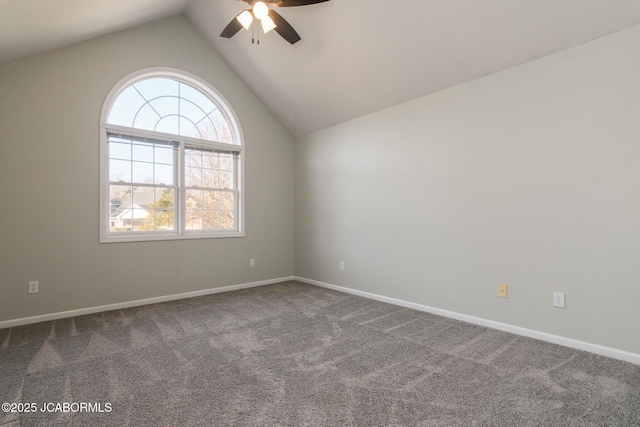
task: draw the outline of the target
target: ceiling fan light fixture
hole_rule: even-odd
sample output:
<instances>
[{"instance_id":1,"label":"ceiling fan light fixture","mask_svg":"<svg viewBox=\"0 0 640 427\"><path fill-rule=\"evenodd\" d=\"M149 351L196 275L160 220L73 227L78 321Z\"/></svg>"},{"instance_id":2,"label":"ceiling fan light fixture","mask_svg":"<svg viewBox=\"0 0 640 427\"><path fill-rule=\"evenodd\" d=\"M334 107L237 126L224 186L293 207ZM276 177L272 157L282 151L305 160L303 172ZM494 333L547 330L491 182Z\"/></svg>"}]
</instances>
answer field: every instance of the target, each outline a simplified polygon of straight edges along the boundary
<instances>
[{"instance_id":1,"label":"ceiling fan light fixture","mask_svg":"<svg viewBox=\"0 0 640 427\"><path fill-rule=\"evenodd\" d=\"M253 13L256 18L260 20L261 20L265 19L268 15L269 11L268 7L265 3L261 1L258 1L254 3L253 8Z\"/></svg>"},{"instance_id":2,"label":"ceiling fan light fixture","mask_svg":"<svg viewBox=\"0 0 640 427\"><path fill-rule=\"evenodd\" d=\"M227 38L231 38L243 28L250 29L256 19L260 20L265 33L269 32L274 29L285 40L292 45L302 40L300 36L286 19L276 12L275 8L280 7L306 6L326 2L331 0L238 0L247 4L251 7L238 15L233 19L227 25L220 34L220 37ZM254 42L256 32L254 28L252 42ZM259 32L257 32L258 38L259 45Z\"/></svg>"},{"instance_id":3,"label":"ceiling fan light fixture","mask_svg":"<svg viewBox=\"0 0 640 427\"><path fill-rule=\"evenodd\" d=\"M268 16L261 20L262 27L265 34L277 27L274 22L271 17Z\"/></svg>"},{"instance_id":4,"label":"ceiling fan light fixture","mask_svg":"<svg viewBox=\"0 0 640 427\"><path fill-rule=\"evenodd\" d=\"M237 16L237 20L241 23L244 28L248 30L249 29L251 25L253 20L253 16L249 10L246 10Z\"/></svg>"}]
</instances>

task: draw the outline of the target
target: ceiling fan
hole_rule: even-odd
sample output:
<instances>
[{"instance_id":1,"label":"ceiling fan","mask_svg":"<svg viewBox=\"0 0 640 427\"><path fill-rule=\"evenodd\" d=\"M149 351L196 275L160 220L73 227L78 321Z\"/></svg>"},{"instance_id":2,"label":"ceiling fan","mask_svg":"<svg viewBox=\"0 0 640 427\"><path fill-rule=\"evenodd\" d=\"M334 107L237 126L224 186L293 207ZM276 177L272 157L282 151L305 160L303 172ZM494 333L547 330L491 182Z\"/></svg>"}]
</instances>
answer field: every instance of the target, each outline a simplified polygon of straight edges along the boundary
<instances>
[{"instance_id":1,"label":"ceiling fan","mask_svg":"<svg viewBox=\"0 0 640 427\"><path fill-rule=\"evenodd\" d=\"M254 19L257 18L260 22L265 33L274 30L287 41L291 44L298 42L301 38L291 25L279 14L268 6L279 7L305 6L323 2L330 0L240 0L252 6L236 16L226 27L219 36L231 39L241 28L249 29Z\"/></svg>"}]
</instances>

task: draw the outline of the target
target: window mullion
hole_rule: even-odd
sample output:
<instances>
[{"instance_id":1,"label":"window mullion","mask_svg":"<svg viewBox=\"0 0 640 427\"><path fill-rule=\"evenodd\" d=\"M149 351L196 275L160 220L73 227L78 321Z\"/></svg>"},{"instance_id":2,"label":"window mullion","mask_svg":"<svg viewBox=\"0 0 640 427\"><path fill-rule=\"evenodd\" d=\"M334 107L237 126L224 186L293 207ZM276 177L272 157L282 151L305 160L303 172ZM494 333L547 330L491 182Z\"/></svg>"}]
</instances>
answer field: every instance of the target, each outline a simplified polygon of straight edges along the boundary
<instances>
[{"instance_id":1,"label":"window mullion","mask_svg":"<svg viewBox=\"0 0 640 427\"><path fill-rule=\"evenodd\" d=\"M234 228L237 232L240 229L239 224L239 218L241 214L240 212L239 193L238 189L240 188L238 179L239 175L239 156L234 154L233 161L233 181L234 201Z\"/></svg>"},{"instance_id":2,"label":"window mullion","mask_svg":"<svg viewBox=\"0 0 640 427\"><path fill-rule=\"evenodd\" d=\"M176 154L177 158L174 163L176 170L175 176L179 179L178 186L178 206L175 210L175 214L178 215L178 221L176 221L179 236L185 234L186 224L186 199L185 176L185 145L182 139L181 141Z\"/></svg>"},{"instance_id":3,"label":"window mullion","mask_svg":"<svg viewBox=\"0 0 640 427\"><path fill-rule=\"evenodd\" d=\"M128 186L137 187L160 188L177 188L177 185L173 184L158 184L144 183L140 183L125 181L109 181L109 184L112 185Z\"/></svg>"}]
</instances>

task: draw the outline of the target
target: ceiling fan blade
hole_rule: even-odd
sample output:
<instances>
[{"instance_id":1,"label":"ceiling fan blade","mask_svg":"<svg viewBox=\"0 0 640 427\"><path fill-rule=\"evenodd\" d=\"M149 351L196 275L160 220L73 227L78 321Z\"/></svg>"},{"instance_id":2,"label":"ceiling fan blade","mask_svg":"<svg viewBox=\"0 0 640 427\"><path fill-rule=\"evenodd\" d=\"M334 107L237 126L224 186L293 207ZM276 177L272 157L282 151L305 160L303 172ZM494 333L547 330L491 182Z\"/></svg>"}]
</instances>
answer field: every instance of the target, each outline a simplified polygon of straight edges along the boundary
<instances>
[{"instance_id":1,"label":"ceiling fan blade","mask_svg":"<svg viewBox=\"0 0 640 427\"><path fill-rule=\"evenodd\" d=\"M301 38L295 30L281 15L274 11L275 10L269 9L269 15L272 19L276 25L274 30L287 41L291 44L295 44L297 42L301 40Z\"/></svg>"},{"instance_id":2,"label":"ceiling fan blade","mask_svg":"<svg viewBox=\"0 0 640 427\"><path fill-rule=\"evenodd\" d=\"M277 0L277 1L268 3L276 7L284 7L303 6L315 4L325 2L330 0Z\"/></svg>"},{"instance_id":3,"label":"ceiling fan blade","mask_svg":"<svg viewBox=\"0 0 640 427\"><path fill-rule=\"evenodd\" d=\"M243 26L242 25L237 18L243 11L234 18L232 20L225 28L220 35L220 37L229 38L233 37Z\"/></svg>"}]
</instances>

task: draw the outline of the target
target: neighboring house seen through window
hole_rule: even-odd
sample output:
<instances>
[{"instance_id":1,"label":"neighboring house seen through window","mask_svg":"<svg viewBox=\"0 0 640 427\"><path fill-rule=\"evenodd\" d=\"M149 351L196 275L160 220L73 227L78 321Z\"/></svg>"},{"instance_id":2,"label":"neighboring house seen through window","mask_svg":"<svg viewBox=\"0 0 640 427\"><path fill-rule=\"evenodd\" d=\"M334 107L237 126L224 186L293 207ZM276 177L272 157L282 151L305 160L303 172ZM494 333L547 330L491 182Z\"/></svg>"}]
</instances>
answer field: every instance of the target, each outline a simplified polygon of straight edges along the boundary
<instances>
[{"instance_id":1,"label":"neighboring house seen through window","mask_svg":"<svg viewBox=\"0 0 640 427\"><path fill-rule=\"evenodd\" d=\"M232 111L219 94L198 79L183 72L155 70L130 76L114 88L104 104L101 128L101 242L242 236L242 172L243 149L239 127Z\"/></svg>"}]
</instances>

